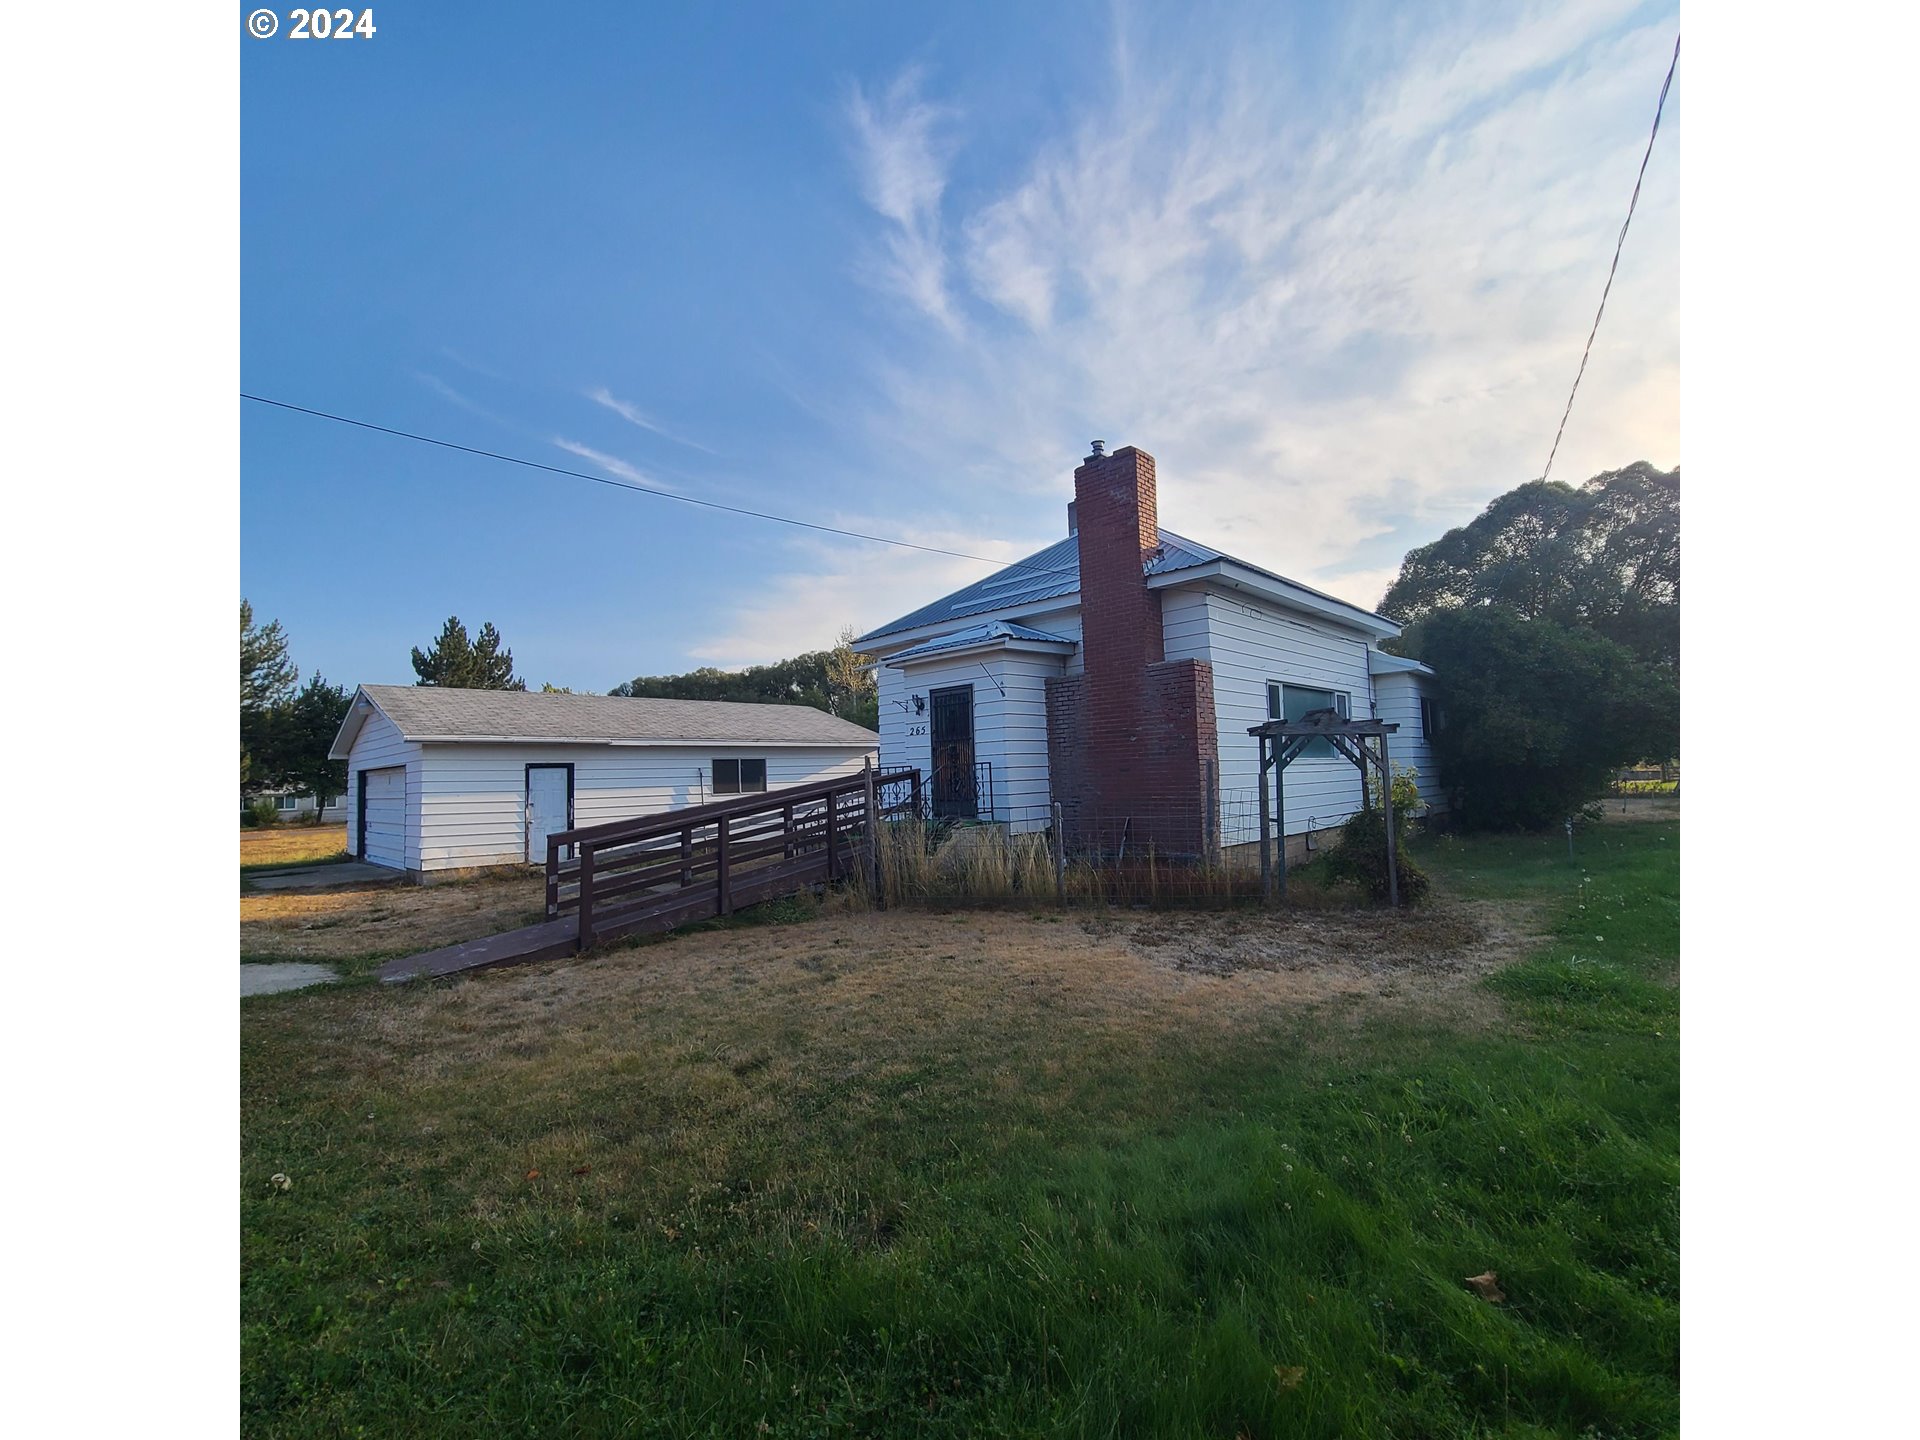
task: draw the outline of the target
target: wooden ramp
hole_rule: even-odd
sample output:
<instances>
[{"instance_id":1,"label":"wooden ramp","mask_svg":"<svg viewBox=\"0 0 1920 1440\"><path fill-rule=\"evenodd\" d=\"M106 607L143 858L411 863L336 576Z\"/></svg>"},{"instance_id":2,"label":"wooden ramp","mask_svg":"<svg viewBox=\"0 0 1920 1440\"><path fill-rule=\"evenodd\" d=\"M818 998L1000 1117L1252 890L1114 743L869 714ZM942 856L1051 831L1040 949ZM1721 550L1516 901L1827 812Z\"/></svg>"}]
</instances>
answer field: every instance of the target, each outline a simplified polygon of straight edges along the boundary
<instances>
[{"instance_id":1,"label":"wooden ramp","mask_svg":"<svg viewBox=\"0 0 1920 1440\"><path fill-rule=\"evenodd\" d=\"M573 919L554 920L389 961L375 972L382 981L392 983L431 978L488 967L562 957L578 952L578 925Z\"/></svg>"},{"instance_id":2,"label":"wooden ramp","mask_svg":"<svg viewBox=\"0 0 1920 1440\"><path fill-rule=\"evenodd\" d=\"M608 940L660 933L841 879L872 864L873 824L886 816L917 811L920 799L919 772L907 770L826 782L555 834L549 840L546 884L548 920L532 926L391 961L375 972L388 983L574 955Z\"/></svg>"}]
</instances>

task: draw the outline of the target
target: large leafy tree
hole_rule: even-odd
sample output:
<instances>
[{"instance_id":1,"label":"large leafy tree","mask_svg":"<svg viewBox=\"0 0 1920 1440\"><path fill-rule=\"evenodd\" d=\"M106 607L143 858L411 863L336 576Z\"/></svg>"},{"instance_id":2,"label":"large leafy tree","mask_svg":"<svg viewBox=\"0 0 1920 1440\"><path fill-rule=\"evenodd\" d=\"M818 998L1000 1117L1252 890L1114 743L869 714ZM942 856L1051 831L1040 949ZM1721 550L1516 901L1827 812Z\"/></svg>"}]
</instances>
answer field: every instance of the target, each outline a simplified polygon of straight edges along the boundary
<instances>
[{"instance_id":1,"label":"large leafy tree","mask_svg":"<svg viewBox=\"0 0 1920 1440\"><path fill-rule=\"evenodd\" d=\"M856 631L850 624L841 630L834 648L827 653L826 673L829 690L830 709L835 714L871 729L878 729L878 707L877 684L870 666L872 657L853 648Z\"/></svg>"},{"instance_id":2,"label":"large leafy tree","mask_svg":"<svg viewBox=\"0 0 1920 1440\"><path fill-rule=\"evenodd\" d=\"M254 794L276 782L265 775L273 740L273 720L276 709L291 699L299 672L292 662L288 639L279 621L257 624L249 600L240 601L240 781L243 796Z\"/></svg>"},{"instance_id":3,"label":"large leafy tree","mask_svg":"<svg viewBox=\"0 0 1920 1440\"><path fill-rule=\"evenodd\" d=\"M412 663L420 686L525 691L526 683L514 675L512 653L503 647L500 635L490 622L484 623L477 637L470 640L464 624L456 617L450 617L429 650L412 649Z\"/></svg>"},{"instance_id":4,"label":"large leafy tree","mask_svg":"<svg viewBox=\"0 0 1920 1440\"><path fill-rule=\"evenodd\" d=\"M1457 819L1472 828L1536 828L1557 823L1600 797L1619 767L1644 756L1677 754L1679 705L1676 675L1602 635L1492 607L1439 609L1405 632L1406 652L1433 667L1441 722L1432 742L1441 782Z\"/></svg>"},{"instance_id":5,"label":"large leafy tree","mask_svg":"<svg viewBox=\"0 0 1920 1440\"><path fill-rule=\"evenodd\" d=\"M1531 481L1497 498L1473 522L1407 554L1400 573L1379 606L1383 613L1409 624L1449 609L1489 605L1523 618L1549 620L1611 639L1653 664L1678 666L1680 597L1679 470L1661 471L1644 461L1596 476L1577 488L1557 482Z\"/></svg>"}]
</instances>

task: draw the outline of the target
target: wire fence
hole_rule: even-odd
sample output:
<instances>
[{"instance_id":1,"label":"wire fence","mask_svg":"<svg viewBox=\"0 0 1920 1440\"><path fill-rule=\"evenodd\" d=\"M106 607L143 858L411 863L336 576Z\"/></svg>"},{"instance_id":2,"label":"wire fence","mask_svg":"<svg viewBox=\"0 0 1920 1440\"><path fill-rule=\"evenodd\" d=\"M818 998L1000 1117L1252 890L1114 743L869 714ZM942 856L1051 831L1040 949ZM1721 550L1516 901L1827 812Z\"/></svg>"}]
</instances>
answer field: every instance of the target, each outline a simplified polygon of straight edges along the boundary
<instances>
[{"instance_id":1,"label":"wire fence","mask_svg":"<svg viewBox=\"0 0 1920 1440\"><path fill-rule=\"evenodd\" d=\"M1261 893L1259 866L1222 852L1206 859L1163 854L1150 844L1119 852L1069 854L1055 844L1051 830L1017 831L999 824L964 824L908 818L883 823L879 829L873 873L859 875L855 888L860 898L889 906L926 905L962 907L1088 905L1204 906L1257 901Z\"/></svg>"},{"instance_id":2,"label":"wire fence","mask_svg":"<svg viewBox=\"0 0 1920 1440\"><path fill-rule=\"evenodd\" d=\"M1206 906L1257 902L1261 897L1259 791L1249 788L1219 792L1211 801L1136 803L1110 809L1061 802L1057 829L1054 804L1005 805L990 818L936 815L931 804L882 806L893 817L879 828L875 875L862 875L857 887L863 899L888 905L985 906L1008 905L1088 905ZM1294 864L1337 841L1331 833L1347 816L1343 813L1320 825L1313 816L1295 818L1288 847ZM1297 888L1291 897L1310 905L1326 898ZM1276 861L1281 838L1273 829Z\"/></svg>"}]
</instances>

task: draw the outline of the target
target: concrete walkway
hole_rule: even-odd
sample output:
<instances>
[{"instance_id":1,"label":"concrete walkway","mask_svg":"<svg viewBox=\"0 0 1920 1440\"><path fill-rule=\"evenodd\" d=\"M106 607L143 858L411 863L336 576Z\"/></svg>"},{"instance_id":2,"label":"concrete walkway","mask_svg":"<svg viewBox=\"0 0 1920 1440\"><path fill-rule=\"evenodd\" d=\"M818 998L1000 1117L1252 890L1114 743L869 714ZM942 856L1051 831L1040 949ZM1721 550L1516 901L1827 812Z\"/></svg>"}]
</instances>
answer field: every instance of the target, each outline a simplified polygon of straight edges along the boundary
<instances>
[{"instance_id":1,"label":"concrete walkway","mask_svg":"<svg viewBox=\"0 0 1920 1440\"><path fill-rule=\"evenodd\" d=\"M268 891L296 891L395 883L405 879L403 873L390 868L356 861L349 861L243 873L243 880L256 889Z\"/></svg>"},{"instance_id":2,"label":"concrete walkway","mask_svg":"<svg viewBox=\"0 0 1920 1440\"><path fill-rule=\"evenodd\" d=\"M340 977L332 966L306 963L241 963L240 968L240 996L268 994L337 982Z\"/></svg>"}]
</instances>

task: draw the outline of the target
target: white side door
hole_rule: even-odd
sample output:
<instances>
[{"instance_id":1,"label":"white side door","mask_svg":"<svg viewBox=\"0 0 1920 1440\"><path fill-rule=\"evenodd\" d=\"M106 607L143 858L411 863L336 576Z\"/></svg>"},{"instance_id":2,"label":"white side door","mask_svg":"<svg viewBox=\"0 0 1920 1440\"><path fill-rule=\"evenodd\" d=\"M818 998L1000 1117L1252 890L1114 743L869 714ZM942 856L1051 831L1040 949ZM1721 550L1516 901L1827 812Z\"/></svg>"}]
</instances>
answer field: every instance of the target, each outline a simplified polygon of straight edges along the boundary
<instances>
[{"instance_id":1,"label":"white side door","mask_svg":"<svg viewBox=\"0 0 1920 1440\"><path fill-rule=\"evenodd\" d=\"M545 865L547 856L547 842L551 834L572 828L571 812L572 806L573 767L568 764L532 764L526 770L526 859L529 863Z\"/></svg>"}]
</instances>

